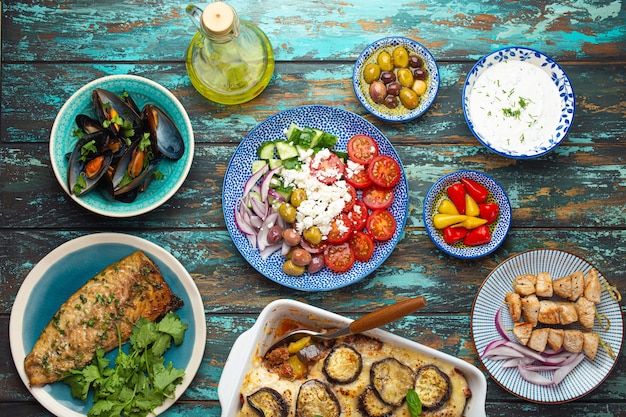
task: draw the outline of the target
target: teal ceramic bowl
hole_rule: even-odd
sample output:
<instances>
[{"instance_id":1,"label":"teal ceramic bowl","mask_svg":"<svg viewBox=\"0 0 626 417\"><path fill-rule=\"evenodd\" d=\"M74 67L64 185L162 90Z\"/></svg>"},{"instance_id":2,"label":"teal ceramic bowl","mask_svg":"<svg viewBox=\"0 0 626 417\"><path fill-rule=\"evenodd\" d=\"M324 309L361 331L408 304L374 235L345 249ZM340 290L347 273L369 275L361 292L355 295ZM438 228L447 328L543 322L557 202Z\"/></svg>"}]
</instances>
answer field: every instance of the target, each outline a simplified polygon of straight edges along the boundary
<instances>
[{"instance_id":1,"label":"teal ceramic bowl","mask_svg":"<svg viewBox=\"0 0 626 417\"><path fill-rule=\"evenodd\" d=\"M175 194L183 183L191 167L194 151L194 135L187 112L175 96L168 90L154 81L134 75L112 75L97 79L87 84L74 93L62 107L57 116L52 127L49 145L51 162L54 174L60 185L70 198L81 206L94 213L108 217L121 218L136 216L146 213L160 206ZM185 148L182 158L178 160L163 160L157 168L163 175L163 179L153 180L145 192L141 192L133 202L111 201L97 189L79 197L70 192L67 179L68 163L67 154L71 152L77 139L73 134L77 127L75 119L78 114L86 114L95 118L91 103L91 93L96 88L102 88L121 95L124 91L129 93L141 110L145 104L155 104L173 120L183 137Z\"/></svg>"}]
</instances>

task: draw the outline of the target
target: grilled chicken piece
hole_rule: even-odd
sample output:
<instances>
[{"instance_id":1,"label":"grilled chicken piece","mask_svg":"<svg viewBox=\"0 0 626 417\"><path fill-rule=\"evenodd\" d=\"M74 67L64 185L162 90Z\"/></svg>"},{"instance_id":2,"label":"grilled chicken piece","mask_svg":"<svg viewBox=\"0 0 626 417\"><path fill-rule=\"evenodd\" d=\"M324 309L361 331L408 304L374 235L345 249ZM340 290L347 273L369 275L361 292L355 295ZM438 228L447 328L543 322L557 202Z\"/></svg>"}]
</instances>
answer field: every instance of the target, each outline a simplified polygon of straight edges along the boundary
<instances>
[{"instance_id":1,"label":"grilled chicken piece","mask_svg":"<svg viewBox=\"0 0 626 417\"><path fill-rule=\"evenodd\" d=\"M569 302L558 302L557 304L559 308L559 319L561 325L567 325L578 321L578 315L577 310L574 303Z\"/></svg>"},{"instance_id":2,"label":"grilled chicken piece","mask_svg":"<svg viewBox=\"0 0 626 417\"><path fill-rule=\"evenodd\" d=\"M570 301L575 301L583 294L585 286L584 276L581 270L570 274L571 280L571 295L569 298Z\"/></svg>"},{"instance_id":3,"label":"grilled chicken piece","mask_svg":"<svg viewBox=\"0 0 626 417\"><path fill-rule=\"evenodd\" d=\"M583 352L590 360L594 360L596 355L599 343L599 334L590 332L584 332L583 335Z\"/></svg>"},{"instance_id":4,"label":"grilled chicken piece","mask_svg":"<svg viewBox=\"0 0 626 417\"><path fill-rule=\"evenodd\" d=\"M572 276L567 276L565 277L559 278L553 281L553 292L559 296L563 298L568 299L572 296Z\"/></svg>"},{"instance_id":5,"label":"grilled chicken piece","mask_svg":"<svg viewBox=\"0 0 626 417\"><path fill-rule=\"evenodd\" d=\"M523 296L527 296L535 293L535 287L537 279L536 275L528 274L524 274L516 277L512 284L515 292Z\"/></svg>"},{"instance_id":6,"label":"grilled chicken piece","mask_svg":"<svg viewBox=\"0 0 626 417\"><path fill-rule=\"evenodd\" d=\"M550 300L543 300L539 301L540 307L538 315L538 323L549 324L553 325L556 324L560 324L560 309L559 305L555 302Z\"/></svg>"},{"instance_id":7,"label":"grilled chicken piece","mask_svg":"<svg viewBox=\"0 0 626 417\"><path fill-rule=\"evenodd\" d=\"M600 282L597 270L592 268L584 277L585 284L584 293L585 298L594 303L599 303L601 298L602 286Z\"/></svg>"},{"instance_id":8,"label":"grilled chicken piece","mask_svg":"<svg viewBox=\"0 0 626 417\"><path fill-rule=\"evenodd\" d=\"M575 307L577 311L579 323L587 330L591 330L594 326L595 314L595 304L587 299L583 295L575 302Z\"/></svg>"},{"instance_id":9,"label":"grilled chicken piece","mask_svg":"<svg viewBox=\"0 0 626 417\"><path fill-rule=\"evenodd\" d=\"M520 322L514 322L513 333L515 337L522 345L526 345L530 339L533 329L532 323Z\"/></svg>"},{"instance_id":10,"label":"grilled chicken piece","mask_svg":"<svg viewBox=\"0 0 626 417\"><path fill-rule=\"evenodd\" d=\"M538 316L540 308L540 303L536 295L533 294L526 297L522 298L522 316L526 322L531 323L534 328L538 324Z\"/></svg>"},{"instance_id":11,"label":"grilled chicken piece","mask_svg":"<svg viewBox=\"0 0 626 417\"><path fill-rule=\"evenodd\" d=\"M584 340L583 333L579 330L564 330L564 337L563 346L566 351L573 353L578 353L582 352Z\"/></svg>"},{"instance_id":12,"label":"grilled chicken piece","mask_svg":"<svg viewBox=\"0 0 626 417\"><path fill-rule=\"evenodd\" d=\"M547 344L552 350L557 351L561 349L563 345L564 335L564 329L552 329L551 327L548 337Z\"/></svg>"},{"instance_id":13,"label":"grilled chicken piece","mask_svg":"<svg viewBox=\"0 0 626 417\"><path fill-rule=\"evenodd\" d=\"M510 292L505 295L505 301L508 307L508 310L513 322L517 322L521 319L522 309L521 299L520 295L514 292Z\"/></svg>"},{"instance_id":14,"label":"grilled chicken piece","mask_svg":"<svg viewBox=\"0 0 626 417\"><path fill-rule=\"evenodd\" d=\"M528 342L527 346L534 350L538 352L543 352L547 344L548 339L550 331L550 328L542 328L533 330L529 341Z\"/></svg>"},{"instance_id":15,"label":"grilled chicken piece","mask_svg":"<svg viewBox=\"0 0 626 417\"><path fill-rule=\"evenodd\" d=\"M549 273L545 272L540 272L537 276L535 288L535 292L538 297L552 297L553 293L552 277Z\"/></svg>"},{"instance_id":16,"label":"grilled chicken piece","mask_svg":"<svg viewBox=\"0 0 626 417\"><path fill-rule=\"evenodd\" d=\"M153 321L182 306L182 301L173 293L161 274L157 265L140 250L106 268L91 279L65 302L42 332L31 351L25 359L25 369L31 385L45 384L57 381L69 370L82 368L92 360L98 347L108 351L118 346L118 326L122 341L126 341L132 333L132 329L141 317Z\"/></svg>"}]
</instances>

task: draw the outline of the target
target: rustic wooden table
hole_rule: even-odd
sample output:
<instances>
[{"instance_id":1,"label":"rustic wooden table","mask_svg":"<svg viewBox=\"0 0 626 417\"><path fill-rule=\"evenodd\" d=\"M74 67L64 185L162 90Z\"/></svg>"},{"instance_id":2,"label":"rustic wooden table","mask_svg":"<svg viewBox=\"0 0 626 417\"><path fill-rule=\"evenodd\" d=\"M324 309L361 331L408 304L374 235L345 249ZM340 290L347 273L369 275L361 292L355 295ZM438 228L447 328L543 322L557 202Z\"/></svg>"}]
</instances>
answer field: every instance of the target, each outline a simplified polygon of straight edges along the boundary
<instances>
[{"instance_id":1,"label":"rustic wooden table","mask_svg":"<svg viewBox=\"0 0 626 417\"><path fill-rule=\"evenodd\" d=\"M626 141L626 14L621 1L584 0L511 2L456 2L389 0L383 2L232 0L241 17L255 22L269 35L277 61L273 81L262 95L247 104L228 107L208 102L193 89L185 70L184 55L195 29L179 2L141 1L3 1L2 5L2 102L0 160L0 381L0 414L16 416L50 415L32 397L16 373L9 346L8 331L11 308L21 282L45 254L72 238L106 230L138 235L167 249L186 267L202 293L208 334L205 355L197 376L181 399L164 416L220 415L216 388L231 345L239 334L251 326L266 303L279 298L294 298L353 318L410 296L426 295L429 308L386 327L390 331L464 359L480 367L470 333L470 311L477 289L492 269L510 256L535 248L557 248L579 255L598 267L611 282L626 292ZM329 292L306 293L281 287L256 272L239 254L226 230L221 203L223 174L236 146L251 129L278 111L309 104L333 105L359 114L377 126L394 144L406 169L409 185L409 215L404 236L390 257L373 273L355 285ZM136 218L117 220L94 215L70 201L53 177L47 148L52 122L63 103L83 84L108 74L136 74L158 82L173 92L189 112L197 143L191 173L177 194L159 209ZM496 48L516 44L536 48L558 60L573 82L577 103L574 124L565 142L549 155L530 160L512 160L495 155L476 142L464 120L460 97L465 76L477 59ZM461 168L481 170L497 179L509 193L513 211L512 229L502 247L481 260L466 261L448 257L434 246L423 229L422 208L426 192L438 177ZM368 115L355 98L350 81L354 62L362 49L372 41L390 35L408 36L424 44L437 57L442 82L436 102L422 118L406 124L387 124ZM540 405L517 399L489 379L486 410L489 416L531 415L626 416L626 363L623 350L615 369L599 387L581 399L562 405Z\"/></svg>"}]
</instances>

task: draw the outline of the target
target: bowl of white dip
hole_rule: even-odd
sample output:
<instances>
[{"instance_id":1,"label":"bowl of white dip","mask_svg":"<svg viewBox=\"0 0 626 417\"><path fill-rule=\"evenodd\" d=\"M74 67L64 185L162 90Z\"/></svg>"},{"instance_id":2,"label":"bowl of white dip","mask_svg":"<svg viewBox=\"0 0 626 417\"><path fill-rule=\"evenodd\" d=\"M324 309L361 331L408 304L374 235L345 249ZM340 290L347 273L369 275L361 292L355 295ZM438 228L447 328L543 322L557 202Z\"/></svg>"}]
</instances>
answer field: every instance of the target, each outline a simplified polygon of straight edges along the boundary
<instances>
[{"instance_id":1,"label":"bowl of white dip","mask_svg":"<svg viewBox=\"0 0 626 417\"><path fill-rule=\"evenodd\" d=\"M466 121L473 134L481 143L494 152L506 157L521 159L538 157L551 151L563 141L572 125L575 111L575 97L572 85L564 70L550 57L536 50L524 47L513 46L497 50L483 57L476 63L468 74L463 91L463 108Z\"/></svg>"}]
</instances>

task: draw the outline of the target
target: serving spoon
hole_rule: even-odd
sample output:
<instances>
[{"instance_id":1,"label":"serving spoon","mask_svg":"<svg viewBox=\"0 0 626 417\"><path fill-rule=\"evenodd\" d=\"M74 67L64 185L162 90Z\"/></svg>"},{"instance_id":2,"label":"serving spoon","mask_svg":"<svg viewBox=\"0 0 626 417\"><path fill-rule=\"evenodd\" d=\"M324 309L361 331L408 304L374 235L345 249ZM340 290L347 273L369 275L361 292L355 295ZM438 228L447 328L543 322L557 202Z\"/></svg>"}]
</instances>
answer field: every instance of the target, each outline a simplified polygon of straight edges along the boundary
<instances>
[{"instance_id":1,"label":"serving spoon","mask_svg":"<svg viewBox=\"0 0 626 417\"><path fill-rule=\"evenodd\" d=\"M323 333L305 329L298 329L286 334L271 345L265 352L263 356L270 352L280 345L287 344L304 336L309 336L313 339L324 340L331 340L353 334L357 334L379 327L397 320L418 310L426 306L427 302L424 296L417 296L376 310L352 322L346 327L336 331L327 333Z\"/></svg>"}]
</instances>

